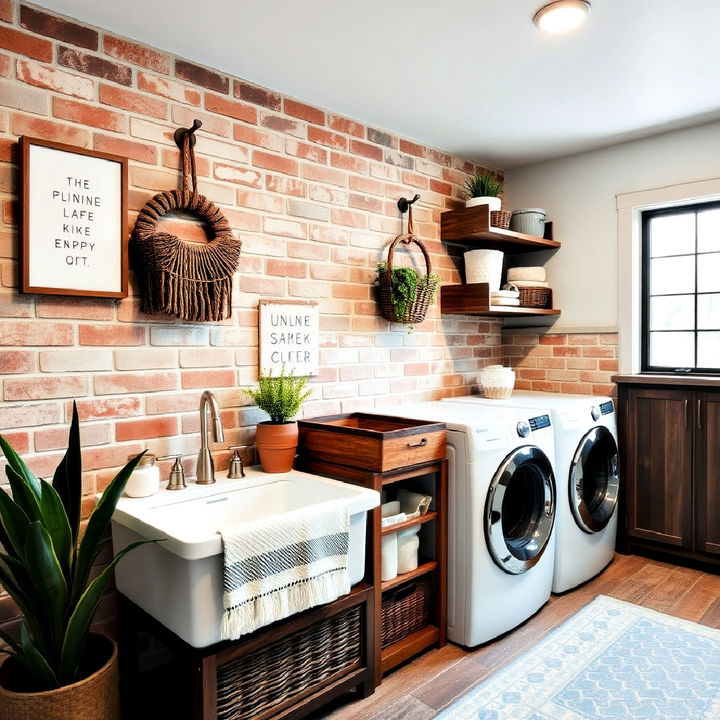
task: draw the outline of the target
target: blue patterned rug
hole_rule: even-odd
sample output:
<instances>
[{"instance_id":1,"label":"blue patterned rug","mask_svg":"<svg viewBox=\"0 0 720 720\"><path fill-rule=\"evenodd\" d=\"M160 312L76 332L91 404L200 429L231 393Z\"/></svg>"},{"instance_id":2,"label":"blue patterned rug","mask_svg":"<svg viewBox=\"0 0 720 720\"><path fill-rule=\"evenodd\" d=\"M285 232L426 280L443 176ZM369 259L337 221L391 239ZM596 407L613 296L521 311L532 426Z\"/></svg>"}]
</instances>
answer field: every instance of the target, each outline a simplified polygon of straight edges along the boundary
<instances>
[{"instance_id":1,"label":"blue patterned rug","mask_svg":"<svg viewBox=\"0 0 720 720\"><path fill-rule=\"evenodd\" d=\"M537 645L454 703L435 719L445 720L718 720L720 716L720 631L600 595Z\"/></svg>"}]
</instances>

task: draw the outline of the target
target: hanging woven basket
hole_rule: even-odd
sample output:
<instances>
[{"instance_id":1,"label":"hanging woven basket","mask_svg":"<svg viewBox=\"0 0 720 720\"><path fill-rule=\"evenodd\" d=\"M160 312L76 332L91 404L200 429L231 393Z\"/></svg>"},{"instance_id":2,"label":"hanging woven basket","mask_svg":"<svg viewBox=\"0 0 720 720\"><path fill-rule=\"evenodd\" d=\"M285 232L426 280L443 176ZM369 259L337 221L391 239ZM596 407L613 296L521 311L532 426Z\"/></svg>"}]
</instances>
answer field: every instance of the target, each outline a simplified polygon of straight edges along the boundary
<instances>
[{"instance_id":1,"label":"hanging woven basket","mask_svg":"<svg viewBox=\"0 0 720 720\"><path fill-rule=\"evenodd\" d=\"M440 280L432 274L432 264L425 245L413 234L412 215L412 208L409 208L408 233L398 235L390 245L385 269L380 273L379 282L379 300L383 317L390 321L411 324L421 323L425 318L429 306L432 302ZM395 250L399 243L406 245L414 244L418 246L422 253L426 264L426 275L419 274L408 298L402 293L401 284L393 274L394 269L393 262Z\"/></svg>"},{"instance_id":2,"label":"hanging woven basket","mask_svg":"<svg viewBox=\"0 0 720 720\"><path fill-rule=\"evenodd\" d=\"M230 317L232 305L232 279L238 264L241 244L234 236L228 221L220 210L203 195L198 194L194 152L187 133L183 137L182 160L182 191L172 190L156 194L141 210L133 231L134 263L142 285L142 311L147 314L169 314L190 322L217 321ZM156 231L158 224L165 215L175 211L191 213L204 222L208 238L206 244L189 243L169 233Z\"/></svg>"}]
</instances>

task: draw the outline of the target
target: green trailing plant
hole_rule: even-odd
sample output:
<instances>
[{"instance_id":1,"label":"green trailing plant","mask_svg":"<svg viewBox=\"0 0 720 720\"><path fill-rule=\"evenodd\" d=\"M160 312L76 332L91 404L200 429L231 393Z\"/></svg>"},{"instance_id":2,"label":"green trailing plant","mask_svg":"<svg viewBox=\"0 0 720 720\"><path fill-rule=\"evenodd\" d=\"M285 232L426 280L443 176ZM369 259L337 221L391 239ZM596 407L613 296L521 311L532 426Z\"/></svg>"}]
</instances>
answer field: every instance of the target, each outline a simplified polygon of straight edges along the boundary
<instances>
[{"instance_id":1,"label":"green trailing plant","mask_svg":"<svg viewBox=\"0 0 720 720\"><path fill-rule=\"evenodd\" d=\"M400 320L405 317L406 312L415 300L418 290L427 290L431 293L430 304L434 302L435 296L440 283L440 278L437 274L420 275L414 267L402 266L392 268L390 301L396 318ZM387 261L377 263L377 277L378 281L387 271ZM412 323L407 326L412 330Z\"/></svg>"},{"instance_id":2,"label":"green trailing plant","mask_svg":"<svg viewBox=\"0 0 720 720\"><path fill-rule=\"evenodd\" d=\"M467 179L464 184L469 197L498 197L503 190L503 182L497 179L495 175L489 171L482 173L478 173Z\"/></svg>"},{"instance_id":3,"label":"green trailing plant","mask_svg":"<svg viewBox=\"0 0 720 720\"><path fill-rule=\"evenodd\" d=\"M273 376L271 370L268 374L259 376L258 389L243 389L243 392L251 397L255 404L269 415L272 423L283 423L287 422L298 413L303 402L311 395L313 391L305 389L308 380L308 376L299 376L295 377L293 372L286 374L284 365L279 375Z\"/></svg>"},{"instance_id":4,"label":"green trailing plant","mask_svg":"<svg viewBox=\"0 0 720 720\"><path fill-rule=\"evenodd\" d=\"M0 447L7 463L5 469L12 495L0 487L0 538L4 551L0 556L0 582L24 614L18 641L0 630L0 636L23 675L22 684L30 691L45 691L72 684L80 680L86 642L93 617L116 565L125 554L145 541L133 543L117 554L97 577L91 578L93 563L110 539L104 537L108 524L129 477L144 452L131 460L111 481L90 516L83 537L79 539L82 487L82 463L77 409L74 403L67 450L50 483L36 477L1 434Z\"/></svg>"}]
</instances>

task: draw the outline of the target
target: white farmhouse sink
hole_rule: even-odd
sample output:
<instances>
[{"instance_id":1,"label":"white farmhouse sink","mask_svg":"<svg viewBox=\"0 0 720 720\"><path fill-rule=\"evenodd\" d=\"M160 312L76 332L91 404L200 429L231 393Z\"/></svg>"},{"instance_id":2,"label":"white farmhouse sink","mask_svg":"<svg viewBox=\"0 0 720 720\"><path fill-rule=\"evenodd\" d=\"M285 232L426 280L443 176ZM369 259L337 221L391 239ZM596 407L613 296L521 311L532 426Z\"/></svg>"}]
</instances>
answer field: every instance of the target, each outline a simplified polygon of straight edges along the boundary
<instances>
[{"instance_id":1,"label":"white farmhouse sink","mask_svg":"<svg viewBox=\"0 0 720 720\"><path fill-rule=\"evenodd\" d=\"M127 555L116 568L116 584L121 592L192 646L205 647L220 641L220 625L222 616L223 572L222 541L218 531L248 521L277 516L287 512L345 498L350 515L350 535L348 565L351 585L359 582L364 574L366 512L380 503L379 492L298 471L279 474L266 474L256 467L246 469L246 478L230 480L217 472L218 483L202 486L191 483L182 491L162 491L148 498L121 498L112 519L113 546L116 552L138 539L154 539L165 541L141 546Z\"/></svg>"}]
</instances>

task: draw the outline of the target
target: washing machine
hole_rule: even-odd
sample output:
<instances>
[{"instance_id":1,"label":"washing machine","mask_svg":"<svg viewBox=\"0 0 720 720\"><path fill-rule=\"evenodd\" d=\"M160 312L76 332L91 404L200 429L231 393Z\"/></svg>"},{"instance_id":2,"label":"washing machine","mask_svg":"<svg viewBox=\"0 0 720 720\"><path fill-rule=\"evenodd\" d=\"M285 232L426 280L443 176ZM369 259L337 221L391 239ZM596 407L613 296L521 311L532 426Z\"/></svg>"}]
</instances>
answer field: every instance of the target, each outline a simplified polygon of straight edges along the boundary
<instances>
[{"instance_id":1,"label":"washing machine","mask_svg":"<svg viewBox=\"0 0 720 720\"><path fill-rule=\"evenodd\" d=\"M474 396L445 399L447 403L489 407L519 406L549 408L554 429L558 503L556 523L556 542L553 593L562 593L583 583L600 573L611 561L614 555L618 517L617 507L619 487L617 429L614 403L610 397L585 396L527 391L515 391L510 399L494 400Z\"/></svg>"},{"instance_id":2,"label":"washing machine","mask_svg":"<svg viewBox=\"0 0 720 720\"><path fill-rule=\"evenodd\" d=\"M549 412L538 409L526 410L506 407L488 408L438 402L421 402L393 408L388 414L412 419L446 423L448 430L448 637L454 642L467 647L473 647L486 642L520 625L542 607L550 597L553 575L556 497L553 430Z\"/></svg>"}]
</instances>

